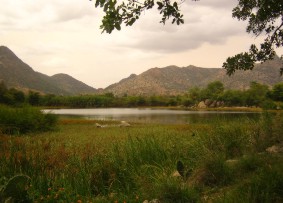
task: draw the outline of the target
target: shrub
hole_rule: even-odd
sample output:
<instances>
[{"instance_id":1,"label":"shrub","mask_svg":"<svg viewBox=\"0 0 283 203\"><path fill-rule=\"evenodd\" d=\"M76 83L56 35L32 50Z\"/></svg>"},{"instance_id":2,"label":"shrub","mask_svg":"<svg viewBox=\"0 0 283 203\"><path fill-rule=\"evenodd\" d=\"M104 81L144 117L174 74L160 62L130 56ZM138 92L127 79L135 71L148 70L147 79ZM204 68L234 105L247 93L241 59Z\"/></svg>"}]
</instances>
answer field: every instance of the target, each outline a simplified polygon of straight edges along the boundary
<instances>
[{"instance_id":1,"label":"shrub","mask_svg":"<svg viewBox=\"0 0 283 203\"><path fill-rule=\"evenodd\" d=\"M0 106L0 129L2 133L9 134L23 134L31 132L38 132L52 130L56 126L57 120L57 116L52 114L45 114L40 111L40 109L27 106L19 108L13 108L5 106Z\"/></svg>"},{"instance_id":2,"label":"shrub","mask_svg":"<svg viewBox=\"0 0 283 203\"><path fill-rule=\"evenodd\" d=\"M271 100L267 100L263 101L260 105L260 107L267 110L270 109L276 109L277 107L275 102Z\"/></svg>"}]
</instances>

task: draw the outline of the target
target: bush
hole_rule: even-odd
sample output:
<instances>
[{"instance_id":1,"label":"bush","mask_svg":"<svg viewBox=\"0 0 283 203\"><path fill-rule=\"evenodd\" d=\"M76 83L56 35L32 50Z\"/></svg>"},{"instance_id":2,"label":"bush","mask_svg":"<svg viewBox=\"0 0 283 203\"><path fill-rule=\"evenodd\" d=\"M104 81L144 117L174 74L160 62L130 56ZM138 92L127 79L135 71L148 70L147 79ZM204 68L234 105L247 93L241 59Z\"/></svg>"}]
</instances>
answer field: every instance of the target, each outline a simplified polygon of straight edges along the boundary
<instances>
[{"instance_id":1,"label":"bush","mask_svg":"<svg viewBox=\"0 0 283 203\"><path fill-rule=\"evenodd\" d=\"M39 132L51 130L56 126L57 120L57 116L52 114L45 114L40 111L40 109L27 106L19 108L13 108L5 106L0 106L0 129L2 133L7 134L23 134L31 132Z\"/></svg>"},{"instance_id":2,"label":"bush","mask_svg":"<svg viewBox=\"0 0 283 203\"><path fill-rule=\"evenodd\" d=\"M260 107L266 110L271 109L276 109L277 107L276 103L274 101L270 100L267 100L263 101L260 105Z\"/></svg>"}]
</instances>

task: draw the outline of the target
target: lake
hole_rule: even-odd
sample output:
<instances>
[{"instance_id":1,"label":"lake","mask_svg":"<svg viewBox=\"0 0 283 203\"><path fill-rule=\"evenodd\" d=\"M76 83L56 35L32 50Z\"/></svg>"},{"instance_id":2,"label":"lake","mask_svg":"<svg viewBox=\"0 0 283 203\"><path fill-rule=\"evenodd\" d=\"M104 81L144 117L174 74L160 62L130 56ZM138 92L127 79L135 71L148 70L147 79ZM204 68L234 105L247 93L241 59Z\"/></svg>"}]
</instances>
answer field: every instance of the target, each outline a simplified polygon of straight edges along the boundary
<instances>
[{"instance_id":1,"label":"lake","mask_svg":"<svg viewBox=\"0 0 283 203\"><path fill-rule=\"evenodd\" d=\"M257 119L260 114L252 112L242 112L220 111L195 111L177 110L161 109L139 108L98 108L96 109L53 109L51 110L47 109L42 111L53 113L65 117L81 118L85 119L106 120L117 120L119 121L124 120L129 122L150 123L173 124L181 124L201 122L206 122L210 120L219 119L239 119L245 117L252 119Z\"/></svg>"}]
</instances>

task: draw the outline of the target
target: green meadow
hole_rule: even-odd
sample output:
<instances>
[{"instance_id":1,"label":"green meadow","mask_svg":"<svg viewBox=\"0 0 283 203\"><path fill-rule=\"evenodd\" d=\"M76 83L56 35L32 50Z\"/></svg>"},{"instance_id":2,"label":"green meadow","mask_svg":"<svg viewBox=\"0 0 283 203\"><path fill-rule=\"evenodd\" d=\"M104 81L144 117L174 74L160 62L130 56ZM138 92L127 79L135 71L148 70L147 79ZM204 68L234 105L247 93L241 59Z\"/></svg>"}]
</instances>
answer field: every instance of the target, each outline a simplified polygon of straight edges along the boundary
<instances>
[{"instance_id":1,"label":"green meadow","mask_svg":"<svg viewBox=\"0 0 283 203\"><path fill-rule=\"evenodd\" d=\"M0 196L1 203L9 198L4 189L15 176L22 175L30 177L22 190L18 189L13 190L24 192L22 196L15 194L17 202L96 202L107 203L142 202L146 200L153 202L171 203L206 202L283 202L283 156L282 152L283 130L283 113L270 113L264 112L258 119L242 118L230 120L226 119L215 119L187 124L174 124L170 125L134 123L129 127L119 127L115 121L102 121L109 127L97 128L94 120L59 118L57 125L53 126L54 119L47 118L45 123L52 124L52 128L41 129L23 134L18 132L6 133L2 132L0 136L0 185L3 185ZM273 151L265 150L272 146L280 151Z\"/></svg>"}]
</instances>

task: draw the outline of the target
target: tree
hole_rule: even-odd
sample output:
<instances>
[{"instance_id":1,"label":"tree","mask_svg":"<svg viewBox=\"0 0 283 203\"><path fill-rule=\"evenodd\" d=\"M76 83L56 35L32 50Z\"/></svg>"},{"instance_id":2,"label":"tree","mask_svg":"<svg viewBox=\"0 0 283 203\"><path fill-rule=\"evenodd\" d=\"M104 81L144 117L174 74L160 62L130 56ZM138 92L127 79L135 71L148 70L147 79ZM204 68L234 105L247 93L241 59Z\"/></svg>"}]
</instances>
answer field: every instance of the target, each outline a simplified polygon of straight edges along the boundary
<instances>
[{"instance_id":1,"label":"tree","mask_svg":"<svg viewBox=\"0 0 283 203\"><path fill-rule=\"evenodd\" d=\"M28 100L29 104L36 106L40 104L41 95L37 92L29 91L28 96Z\"/></svg>"},{"instance_id":2,"label":"tree","mask_svg":"<svg viewBox=\"0 0 283 203\"><path fill-rule=\"evenodd\" d=\"M244 21L248 20L248 25L246 29L247 33L251 33L257 37L261 35L265 35L266 36L263 43L261 43L259 49L255 44L251 44L249 52L246 52L238 54L233 57L229 57L223 65L226 70L228 75L232 75L236 70L253 70L255 62L262 62L273 59L275 55L274 47L278 48L283 46L283 0L239 0L238 6L233 9L232 14L233 17L238 19ZM283 66L280 70L280 74L283 75Z\"/></svg>"},{"instance_id":3,"label":"tree","mask_svg":"<svg viewBox=\"0 0 283 203\"><path fill-rule=\"evenodd\" d=\"M194 88L189 89L188 94L189 98L195 103L199 103L197 102L201 101L202 97L202 91L201 89L197 87L192 87Z\"/></svg>"},{"instance_id":4,"label":"tree","mask_svg":"<svg viewBox=\"0 0 283 203\"><path fill-rule=\"evenodd\" d=\"M250 46L250 50L247 52L241 53L227 59L223 64L223 66L226 70L228 75L232 75L237 70L253 70L255 62L263 62L274 58L275 54L274 46L278 48L283 46L283 0L238 0L239 2L237 6L233 9L232 14L233 17L243 21L248 21L248 25L246 31L256 36L265 35L264 42L260 44L260 48L253 44ZM183 3L186 0L180 0L180 2L168 0L146 0L142 1L134 0L123 1L119 3L115 0L95 0L95 7L102 7L105 14L102 20L102 24L100 28L110 34L115 29L120 30L123 23L127 26L133 25L139 18L142 12L151 9L156 5L159 11L162 16L161 23L165 23L168 19L172 18L172 23L176 23L177 25L185 23L182 15L179 9L179 4ZM279 71L283 75L283 66ZM191 0L195 2L199 0Z\"/></svg>"},{"instance_id":5,"label":"tree","mask_svg":"<svg viewBox=\"0 0 283 203\"><path fill-rule=\"evenodd\" d=\"M172 18L172 24L176 23L177 25L185 23L184 22L183 16L180 12L179 5L185 1L181 0L179 4L178 1L164 0L146 0L142 1L134 0L123 1L120 3L117 2L117 0L95 0L95 7L102 7L105 14L102 20L102 24L100 28L110 34L114 29L120 30L123 23L127 26L132 26L139 18L141 14L146 10L152 9L155 5L159 6L157 8L162 16L161 23L165 23L169 18ZM191 0L194 1L199 1L197 0Z\"/></svg>"},{"instance_id":6,"label":"tree","mask_svg":"<svg viewBox=\"0 0 283 203\"><path fill-rule=\"evenodd\" d=\"M217 100L220 98L224 91L224 86L222 82L218 81L213 81L215 82L210 82L204 90L205 97L208 99Z\"/></svg>"},{"instance_id":7,"label":"tree","mask_svg":"<svg viewBox=\"0 0 283 203\"><path fill-rule=\"evenodd\" d=\"M223 93L222 98L222 99L225 103L225 105L232 106L244 106L245 104L245 99L244 95L245 96L243 91L239 90L227 90Z\"/></svg>"},{"instance_id":8,"label":"tree","mask_svg":"<svg viewBox=\"0 0 283 203\"><path fill-rule=\"evenodd\" d=\"M269 90L267 85L261 84L253 81L253 82L250 83L250 89L246 91L246 99L247 105L251 106L256 105L254 106L259 106L265 99L266 101L266 97Z\"/></svg>"},{"instance_id":9,"label":"tree","mask_svg":"<svg viewBox=\"0 0 283 203\"><path fill-rule=\"evenodd\" d=\"M272 99L274 99L276 101L283 101L283 83L277 83L279 84L275 84L272 89L271 94Z\"/></svg>"},{"instance_id":10,"label":"tree","mask_svg":"<svg viewBox=\"0 0 283 203\"><path fill-rule=\"evenodd\" d=\"M2 80L0 83L0 103L3 103L5 101L4 96L8 91L8 90L4 82Z\"/></svg>"},{"instance_id":11,"label":"tree","mask_svg":"<svg viewBox=\"0 0 283 203\"><path fill-rule=\"evenodd\" d=\"M10 88L12 89L9 89L9 93L13 95L14 101L16 103L21 104L25 102L25 96L23 92L18 90L14 88Z\"/></svg>"}]
</instances>

